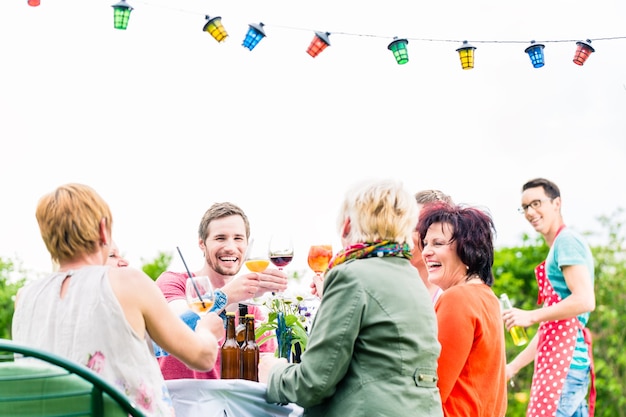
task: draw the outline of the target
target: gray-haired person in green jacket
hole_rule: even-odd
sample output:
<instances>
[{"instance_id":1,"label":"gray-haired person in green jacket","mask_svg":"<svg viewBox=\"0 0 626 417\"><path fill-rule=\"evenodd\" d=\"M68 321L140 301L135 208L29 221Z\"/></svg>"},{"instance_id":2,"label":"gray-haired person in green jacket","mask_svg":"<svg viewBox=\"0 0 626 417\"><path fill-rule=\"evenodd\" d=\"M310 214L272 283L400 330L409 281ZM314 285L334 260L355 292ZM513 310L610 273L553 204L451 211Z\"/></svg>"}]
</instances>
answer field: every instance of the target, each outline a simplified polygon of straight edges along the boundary
<instances>
[{"instance_id":1,"label":"gray-haired person in green jacket","mask_svg":"<svg viewBox=\"0 0 626 417\"><path fill-rule=\"evenodd\" d=\"M441 417L443 413L437 382L437 364L440 348L437 338L437 322L429 295L416 269L411 264L412 235L418 220L418 209L415 197L397 180L375 180L358 184L348 191L339 213L338 227L343 247L333 258L323 280L323 296L311 329L307 347L299 363L286 363L285 359L265 358L260 363L260 380L267 383L267 401L275 403L296 403L305 409L304 416L344 417L349 416L418 416ZM321 283L314 292L322 296Z\"/></svg>"}]
</instances>

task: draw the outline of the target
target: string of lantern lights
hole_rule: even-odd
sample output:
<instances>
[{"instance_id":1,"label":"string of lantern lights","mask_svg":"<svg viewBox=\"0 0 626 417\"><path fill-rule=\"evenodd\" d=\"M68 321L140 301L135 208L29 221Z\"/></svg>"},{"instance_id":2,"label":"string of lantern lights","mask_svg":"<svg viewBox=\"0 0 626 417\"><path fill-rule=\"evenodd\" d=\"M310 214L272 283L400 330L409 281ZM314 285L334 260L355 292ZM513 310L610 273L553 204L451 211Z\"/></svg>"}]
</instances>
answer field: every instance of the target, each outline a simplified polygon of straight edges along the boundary
<instances>
[{"instance_id":1,"label":"string of lantern lights","mask_svg":"<svg viewBox=\"0 0 626 417\"><path fill-rule=\"evenodd\" d=\"M575 43L576 47L573 59L574 64L582 66L596 49L591 46L592 39L583 40L546 40L538 43L534 40L530 41L530 45L525 48L524 52L529 56L533 68L542 68L545 64L544 49L546 43L553 43L562 42ZM435 42L459 42L458 40L440 39L400 38L394 37L388 48L399 65L403 65L409 62L408 49L409 40ZM330 45L330 34L379 37L372 35L355 34L342 32L322 32L316 31L306 51L310 56L314 58ZM120 30L127 30L131 12L135 9L125 0L120 0L112 6L114 13L114 28ZM205 15L206 22L202 30L210 34L217 42L221 43L229 36L221 21L221 17ZM248 30L243 41L242 46L252 51L265 36L264 23L258 23L250 23ZM463 70L468 70L474 68L474 52L476 48L466 40L463 40L460 47L456 48ZM474 41L474 43L529 43L526 41ZM27 0L27 4L32 7L40 6L40 0ZM597 38L593 40L613 40L626 39L626 36L620 37Z\"/></svg>"}]
</instances>

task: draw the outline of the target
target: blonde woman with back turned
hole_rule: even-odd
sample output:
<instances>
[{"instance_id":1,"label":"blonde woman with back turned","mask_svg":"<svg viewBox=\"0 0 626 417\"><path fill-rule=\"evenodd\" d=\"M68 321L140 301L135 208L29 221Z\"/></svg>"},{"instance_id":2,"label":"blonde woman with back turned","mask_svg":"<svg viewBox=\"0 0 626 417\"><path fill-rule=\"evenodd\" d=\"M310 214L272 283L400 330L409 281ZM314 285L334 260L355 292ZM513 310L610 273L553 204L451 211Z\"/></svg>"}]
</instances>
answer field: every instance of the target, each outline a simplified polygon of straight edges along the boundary
<instances>
[{"instance_id":1,"label":"blonde woman with back turned","mask_svg":"<svg viewBox=\"0 0 626 417\"><path fill-rule=\"evenodd\" d=\"M14 340L34 347L52 352L87 366L121 388L148 416L174 416L172 403L157 363L150 351L145 339L149 336L192 368L203 370L211 369L214 365L217 353L217 341L223 333L222 321L216 314L208 314L199 322L195 332L189 329L169 308L162 294L152 280L141 271L128 267L110 267L107 262L112 244L112 215L106 202L89 186L78 184L67 184L42 197L38 203L36 214L42 237L52 258L60 266L57 271L22 288L16 303L12 332Z\"/></svg>"}]
</instances>

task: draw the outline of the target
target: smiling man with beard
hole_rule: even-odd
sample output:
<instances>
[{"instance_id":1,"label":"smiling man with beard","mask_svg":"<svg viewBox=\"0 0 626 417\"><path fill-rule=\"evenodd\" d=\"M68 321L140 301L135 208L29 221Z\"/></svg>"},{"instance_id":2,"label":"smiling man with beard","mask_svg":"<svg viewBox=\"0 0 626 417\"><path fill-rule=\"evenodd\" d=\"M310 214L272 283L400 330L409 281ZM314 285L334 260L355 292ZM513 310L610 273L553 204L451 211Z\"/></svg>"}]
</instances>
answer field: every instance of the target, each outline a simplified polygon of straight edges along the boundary
<instances>
[{"instance_id":1,"label":"smiling man with beard","mask_svg":"<svg viewBox=\"0 0 626 417\"><path fill-rule=\"evenodd\" d=\"M285 273L276 269L267 269L260 273L249 273L236 277L242 267L250 233L250 226L247 216L240 207L228 202L214 204L206 211L201 220L198 231L199 247L203 254L205 261L201 269L191 274L195 276L208 276L216 294L215 305L211 311L222 312L226 310L237 312L237 303L253 297L258 297L269 291L284 291L287 286L287 277ZM185 299L185 282L189 275L185 272L166 271L155 281L166 298L171 309L181 317L191 328L200 317L190 310ZM175 358L163 352L157 355L164 379L219 379L220 359L219 354L214 369L208 372L199 372L191 370ZM249 306L249 313L255 315L256 321L264 320L261 310L254 306ZM261 346L261 351L274 352L275 343L266 343Z\"/></svg>"}]
</instances>

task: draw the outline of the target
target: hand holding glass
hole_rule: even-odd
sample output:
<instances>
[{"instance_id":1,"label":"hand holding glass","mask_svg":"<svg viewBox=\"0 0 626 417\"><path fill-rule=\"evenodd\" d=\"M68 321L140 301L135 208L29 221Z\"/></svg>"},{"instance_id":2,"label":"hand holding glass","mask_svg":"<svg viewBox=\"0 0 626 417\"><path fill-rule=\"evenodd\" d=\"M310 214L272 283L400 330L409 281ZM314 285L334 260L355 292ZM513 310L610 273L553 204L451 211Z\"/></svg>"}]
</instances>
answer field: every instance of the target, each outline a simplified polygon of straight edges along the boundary
<instances>
[{"instance_id":1,"label":"hand holding glass","mask_svg":"<svg viewBox=\"0 0 626 417\"><path fill-rule=\"evenodd\" d=\"M213 306L214 302L214 293L208 276L199 276L197 277L193 277L187 278L185 292L187 302L191 310L203 317Z\"/></svg>"}]
</instances>

